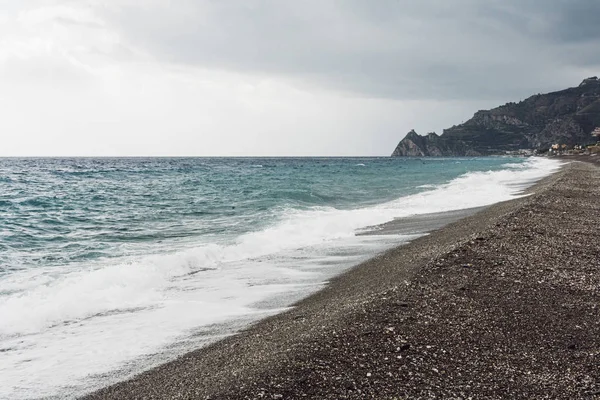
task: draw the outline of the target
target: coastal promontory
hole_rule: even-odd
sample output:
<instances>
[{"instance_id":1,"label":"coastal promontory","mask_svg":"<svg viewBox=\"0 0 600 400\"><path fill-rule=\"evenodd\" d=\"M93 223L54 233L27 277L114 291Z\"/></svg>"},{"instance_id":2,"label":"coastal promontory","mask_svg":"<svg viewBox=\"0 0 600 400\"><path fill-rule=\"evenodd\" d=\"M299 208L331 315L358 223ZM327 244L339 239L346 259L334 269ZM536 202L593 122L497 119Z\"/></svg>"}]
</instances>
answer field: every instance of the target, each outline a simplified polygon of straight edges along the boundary
<instances>
[{"instance_id":1,"label":"coastal promontory","mask_svg":"<svg viewBox=\"0 0 600 400\"><path fill-rule=\"evenodd\" d=\"M444 130L442 134L430 133L423 137L412 130L398 144L391 156L468 156L502 154L522 149L539 150L547 150L552 144L559 143L569 145L585 144L593 142L591 132L600 125L600 80L596 77L591 77L582 81L579 86L545 94L537 94L517 103L511 102L493 109L477 111L472 118L463 123Z\"/></svg>"}]
</instances>

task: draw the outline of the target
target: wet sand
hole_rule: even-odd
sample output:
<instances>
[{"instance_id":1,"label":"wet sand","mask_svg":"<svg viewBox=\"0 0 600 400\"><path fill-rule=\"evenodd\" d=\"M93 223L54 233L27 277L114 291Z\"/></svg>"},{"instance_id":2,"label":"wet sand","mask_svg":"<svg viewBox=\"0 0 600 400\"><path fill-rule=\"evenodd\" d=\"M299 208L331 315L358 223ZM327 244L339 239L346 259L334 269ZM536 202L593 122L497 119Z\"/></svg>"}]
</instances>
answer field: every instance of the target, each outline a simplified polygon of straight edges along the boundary
<instances>
[{"instance_id":1,"label":"wet sand","mask_svg":"<svg viewBox=\"0 0 600 400\"><path fill-rule=\"evenodd\" d=\"M431 213L399 218L397 218L389 222L376 226L366 228L357 234L359 236L382 235L394 235L398 234L409 235L415 235L424 234L441 228L451 223L455 222L468 216L473 215L486 207L479 207L460 210L455 210L447 212Z\"/></svg>"},{"instance_id":2,"label":"wet sand","mask_svg":"<svg viewBox=\"0 0 600 400\"><path fill-rule=\"evenodd\" d=\"M597 165L600 165L600 155L596 154L594 155L566 155L554 156L551 158L556 158L561 160L562 161L580 161Z\"/></svg>"},{"instance_id":3,"label":"wet sand","mask_svg":"<svg viewBox=\"0 0 600 400\"><path fill-rule=\"evenodd\" d=\"M535 185L531 196L491 206L405 245L389 251L332 280L330 284L289 311L264 320L238 334L88 396L89 399L319 399L481 398L566 399L600 398L600 168L588 163L572 163L556 174Z\"/></svg>"}]
</instances>

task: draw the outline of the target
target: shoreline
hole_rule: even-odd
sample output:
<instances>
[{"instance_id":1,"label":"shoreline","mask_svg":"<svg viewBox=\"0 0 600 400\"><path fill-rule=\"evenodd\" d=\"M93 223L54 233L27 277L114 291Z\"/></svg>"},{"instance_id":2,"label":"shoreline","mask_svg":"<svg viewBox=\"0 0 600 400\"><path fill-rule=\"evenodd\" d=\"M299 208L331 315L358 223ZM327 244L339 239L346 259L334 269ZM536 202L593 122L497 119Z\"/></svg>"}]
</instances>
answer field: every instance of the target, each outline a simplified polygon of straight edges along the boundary
<instances>
[{"instance_id":1,"label":"shoreline","mask_svg":"<svg viewBox=\"0 0 600 400\"><path fill-rule=\"evenodd\" d=\"M446 351L437 355L434 349L453 346L447 343L443 346L434 345L436 334L445 331L438 325L451 322L459 314L466 323L474 318L472 314L449 313L442 322L435 314L424 313L429 305L437 304L439 313L444 314L440 304L458 304L469 294L476 293L464 282L457 289L458 296L448 289L465 273L480 273L482 269L469 267L477 264L463 260L464 267L449 264L448 255L462 260L465 253L484 244L492 245L493 231L507 223L507 216L525 213L526 209L553 197L561 181L572 179L580 174L597 175L598 169L588 164L573 163L539 182L528 191L534 195L496 204L406 244L388 251L355 267L332 280L324 289L299 302L289 311L267 318L243 331L206 347L196 350L125 381L100 390L84 398L91 399L154 398L301 398L304 394L309 398L383 398L397 396L426 397L433 394L458 397L461 393L499 397L503 394L525 395L515 386L512 393L500 384L493 385L484 380L466 385L452 372ZM421 346L411 334L416 329L421 337L431 336L431 344ZM439 362L425 372L419 365L419 359L423 365L435 359ZM473 355L492 354L493 348L479 349ZM464 377L471 360L467 355L463 356ZM498 241L503 246L510 242L511 236ZM504 336L510 333L495 320ZM583 391L573 391L570 398L583 395ZM484 249L477 261L487 260ZM445 385L433 387L443 376ZM446 336L452 337L452 332L444 332ZM535 397L535 392L526 392Z\"/></svg>"},{"instance_id":2,"label":"shoreline","mask_svg":"<svg viewBox=\"0 0 600 400\"><path fill-rule=\"evenodd\" d=\"M399 234L404 235L423 235L440 229L450 224L475 214L490 206L483 206L478 207L440 212L429 213L397 218L379 225L371 226L365 228L356 233L356 236L376 236L395 235Z\"/></svg>"}]
</instances>

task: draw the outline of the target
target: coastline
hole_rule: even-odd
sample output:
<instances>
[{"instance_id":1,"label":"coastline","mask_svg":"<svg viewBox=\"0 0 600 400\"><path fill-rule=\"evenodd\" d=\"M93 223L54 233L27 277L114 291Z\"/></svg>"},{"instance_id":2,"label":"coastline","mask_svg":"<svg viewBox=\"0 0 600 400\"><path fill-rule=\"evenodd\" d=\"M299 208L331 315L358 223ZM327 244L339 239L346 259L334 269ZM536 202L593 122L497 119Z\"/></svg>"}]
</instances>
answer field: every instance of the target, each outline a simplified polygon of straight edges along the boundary
<instances>
[{"instance_id":1,"label":"coastline","mask_svg":"<svg viewBox=\"0 0 600 400\"><path fill-rule=\"evenodd\" d=\"M534 185L531 196L496 204L374 258L333 279L324 289L300 302L291 310L266 319L235 335L145 372L129 380L100 390L86 397L90 399L154 398L359 398L428 397L432 395L447 397L536 397L549 394L554 398L585 398L600 389L600 376L581 370L598 364L599 327L589 321L598 321L598 307L589 310L575 301L563 303L574 306L565 310L556 294L565 292L563 298L573 300L563 286L568 285L569 271L562 271L558 264L577 260L590 272L572 271L584 286L571 288L597 297L597 251L594 246L583 246L574 257L564 247L578 243L573 237L583 233L561 226L560 221L548 220L549 228L540 229L539 222L547 217L542 214L560 206L577 213L577 207L589 207L589 192L596 190L585 177L598 175L598 168L588 164L574 163ZM597 242L590 229L600 221L592 220L581 231ZM573 189L587 184L586 191L564 188L570 182ZM518 250L528 245L531 252L521 256ZM531 313L538 306L550 315ZM552 249L551 260L541 251ZM547 331L536 335L536 328L546 327ZM580 225L587 214L577 214ZM600 220L598 208L593 209L596 219ZM524 350L515 355L515 346ZM529 265L525 275L522 265Z\"/></svg>"}]
</instances>

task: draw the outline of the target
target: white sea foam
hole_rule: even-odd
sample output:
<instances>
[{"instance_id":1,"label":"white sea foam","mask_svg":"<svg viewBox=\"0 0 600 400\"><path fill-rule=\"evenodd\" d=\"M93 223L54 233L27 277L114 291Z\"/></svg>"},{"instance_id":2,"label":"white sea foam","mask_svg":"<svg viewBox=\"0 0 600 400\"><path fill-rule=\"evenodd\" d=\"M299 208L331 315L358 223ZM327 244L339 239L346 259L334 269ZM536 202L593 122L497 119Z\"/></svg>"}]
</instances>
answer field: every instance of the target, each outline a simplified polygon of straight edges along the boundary
<instances>
[{"instance_id":1,"label":"white sea foam","mask_svg":"<svg viewBox=\"0 0 600 400\"><path fill-rule=\"evenodd\" d=\"M325 207L302 210L285 210L269 228L245 234L228 244L206 243L178 251L116 261L102 265L26 270L12 274L2 280L2 293L9 293L0 298L0 374L3 382L0 386L0 398L20 399L43 396L76 394L90 387L91 376L114 371L189 336L193 329L242 317L258 318L265 311L257 308L256 304L277 296L291 301L316 289L323 280L374 253L408 238L405 237L356 237L355 233L358 229L383 223L399 217L483 206L521 196L522 189L559 168L559 163L550 159L533 158L521 164L506 165L503 170L468 173L445 184L377 206L352 210L341 210Z\"/></svg>"}]
</instances>

